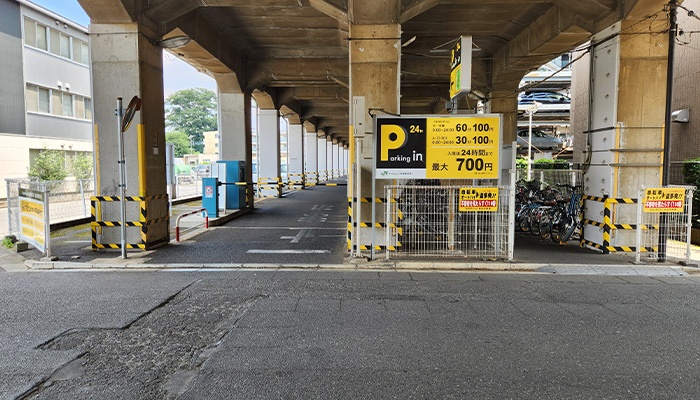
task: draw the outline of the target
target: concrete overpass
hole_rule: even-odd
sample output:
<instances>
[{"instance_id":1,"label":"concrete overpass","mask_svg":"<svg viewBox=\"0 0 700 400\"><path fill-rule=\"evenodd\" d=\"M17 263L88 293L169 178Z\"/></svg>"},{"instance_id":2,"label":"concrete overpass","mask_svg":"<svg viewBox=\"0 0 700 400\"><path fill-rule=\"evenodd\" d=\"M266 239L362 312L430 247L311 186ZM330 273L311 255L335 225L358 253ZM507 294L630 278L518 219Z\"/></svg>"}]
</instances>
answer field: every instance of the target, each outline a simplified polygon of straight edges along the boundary
<instances>
[{"instance_id":1,"label":"concrete overpass","mask_svg":"<svg viewBox=\"0 0 700 400\"><path fill-rule=\"evenodd\" d=\"M472 35L474 42L472 87L486 95L488 111L504 115L504 142L515 141L518 84L525 73L589 40L593 35L612 28L611 33L624 31L642 33L649 24L637 24L652 14L661 12L664 3L658 0L505 0L491 1L459 0L188 0L78 0L92 20L90 24L99 184L99 191L105 195L118 193L116 142L114 110L116 97L137 94L144 100L144 107L127 137L128 195L155 196L165 193L162 67L160 40L185 35L193 40L173 53L217 80L222 158L251 161L249 102L254 98L263 111L260 118L261 148L267 140L274 143L280 113L292 116L290 132L310 132L344 146L353 146L350 129L352 96L365 96L367 108L379 108L391 113L444 113L449 83L449 49L453 40L462 35ZM663 106L662 92L639 88L644 75L653 70L662 85L666 50L662 36L643 35L623 43L617 61L625 69L610 86L629 88L619 99L616 92L613 106L626 109L616 121L632 126L662 126L656 111L649 113L629 100L641 96L645 110ZM372 148L369 137L363 145L362 174L370 177ZM143 235L148 244L164 240L167 231L156 224ZM164 213L164 202L147 203L149 216L157 217ZM361 197L371 197L371 184L362 182ZM138 208L130 207L128 220L138 220ZM371 130L371 119L366 112L365 130ZM260 173L275 176L274 168ZM128 234L138 239L138 228ZM641 64L633 62L636 57L646 60ZM610 97L601 96L601 104Z\"/></svg>"}]
</instances>

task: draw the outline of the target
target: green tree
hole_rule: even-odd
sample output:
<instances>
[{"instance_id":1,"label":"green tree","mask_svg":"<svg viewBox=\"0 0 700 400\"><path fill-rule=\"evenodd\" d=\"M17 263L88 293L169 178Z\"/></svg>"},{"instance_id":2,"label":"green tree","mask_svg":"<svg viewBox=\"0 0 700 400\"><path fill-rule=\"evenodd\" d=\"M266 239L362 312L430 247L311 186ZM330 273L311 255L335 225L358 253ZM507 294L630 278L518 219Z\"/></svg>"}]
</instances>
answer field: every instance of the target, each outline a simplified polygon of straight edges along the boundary
<instances>
[{"instance_id":1,"label":"green tree","mask_svg":"<svg viewBox=\"0 0 700 400\"><path fill-rule=\"evenodd\" d=\"M174 143L174 153L175 157L182 157L186 154L190 154L190 141L188 137L185 133L181 132L167 132L166 135L166 143Z\"/></svg>"},{"instance_id":2,"label":"green tree","mask_svg":"<svg viewBox=\"0 0 700 400\"><path fill-rule=\"evenodd\" d=\"M44 148L34 160L34 166L29 170L29 177L36 178L41 181L60 180L65 179L68 174L65 167L65 156L63 151L55 150L49 150Z\"/></svg>"},{"instance_id":3,"label":"green tree","mask_svg":"<svg viewBox=\"0 0 700 400\"><path fill-rule=\"evenodd\" d=\"M70 166L70 170L73 175L78 179L89 179L92 175L92 171L93 161L92 157L85 154L78 154L72 161Z\"/></svg>"},{"instance_id":4,"label":"green tree","mask_svg":"<svg viewBox=\"0 0 700 400\"><path fill-rule=\"evenodd\" d=\"M213 91L202 88L196 88L192 89L186 89L175 92L166 99L166 124L170 131L179 131L184 133L194 141L194 149L199 152L203 152L203 132L217 130L217 104L216 95Z\"/></svg>"}]
</instances>

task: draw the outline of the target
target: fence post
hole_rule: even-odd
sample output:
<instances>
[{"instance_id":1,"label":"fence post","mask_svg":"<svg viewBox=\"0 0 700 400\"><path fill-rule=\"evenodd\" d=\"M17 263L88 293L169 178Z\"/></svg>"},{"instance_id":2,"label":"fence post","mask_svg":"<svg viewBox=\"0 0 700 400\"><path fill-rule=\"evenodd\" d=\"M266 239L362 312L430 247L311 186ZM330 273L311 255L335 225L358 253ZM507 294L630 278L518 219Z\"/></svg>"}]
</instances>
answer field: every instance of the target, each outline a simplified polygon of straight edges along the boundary
<instances>
[{"instance_id":1,"label":"fence post","mask_svg":"<svg viewBox=\"0 0 700 400\"><path fill-rule=\"evenodd\" d=\"M644 188L638 192L637 210L636 221L636 247L635 262L640 264L641 260L641 252L642 244L641 240L642 226L642 218L643 198Z\"/></svg>"},{"instance_id":2,"label":"fence post","mask_svg":"<svg viewBox=\"0 0 700 400\"><path fill-rule=\"evenodd\" d=\"M392 196L392 189L389 185L385 191L386 208L385 211L385 247L386 245L385 254L385 259L388 260L390 259L390 249L389 251L391 237L390 232L391 234L391 224L393 219L391 218L390 209L391 202L390 200Z\"/></svg>"},{"instance_id":3,"label":"fence post","mask_svg":"<svg viewBox=\"0 0 700 400\"><path fill-rule=\"evenodd\" d=\"M51 245L50 234L51 236L49 209L50 205L49 200L49 192L46 185L42 185L44 197L44 219L45 237L46 257L50 259L51 257Z\"/></svg>"},{"instance_id":4,"label":"fence post","mask_svg":"<svg viewBox=\"0 0 700 400\"><path fill-rule=\"evenodd\" d=\"M610 225L612 221L611 209L607 193L604 196L604 219L603 242L603 254L609 254L610 252L609 248L610 244L611 229Z\"/></svg>"},{"instance_id":5,"label":"fence post","mask_svg":"<svg viewBox=\"0 0 700 400\"><path fill-rule=\"evenodd\" d=\"M692 222L693 208L693 197L694 191L691 186L691 188L686 189L687 218L686 233L686 252L685 263L688 264L690 263L691 249Z\"/></svg>"},{"instance_id":6,"label":"fence post","mask_svg":"<svg viewBox=\"0 0 700 400\"><path fill-rule=\"evenodd\" d=\"M84 189L83 184L83 179L79 180L80 186L81 196L81 200L83 207L83 211L84 217L87 217L87 209L85 203Z\"/></svg>"},{"instance_id":7,"label":"fence post","mask_svg":"<svg viewBox=\"0 0 700 400\"><path fill-rule=\"evenodd\" d=\"M10 182L6 180L6 196L8 220L8 234L13 234L12 229L12 216L10 200L11 199L10 192Z\"/></svg>"},{"instance_id":8,"label":"fence post","mask_svg":"<svg viewBox=\"0 0 700 400\"><path fill-rule=\"evenodd\" d=\"M514 258L514 251L515 229L515 210L516 206L515 201L517 174L517 169L509 171L511 172L510 192L509 195L510 198L508 222L509 226L508 239L508 260L513 262Z\"/></svg>"}]
</instances>

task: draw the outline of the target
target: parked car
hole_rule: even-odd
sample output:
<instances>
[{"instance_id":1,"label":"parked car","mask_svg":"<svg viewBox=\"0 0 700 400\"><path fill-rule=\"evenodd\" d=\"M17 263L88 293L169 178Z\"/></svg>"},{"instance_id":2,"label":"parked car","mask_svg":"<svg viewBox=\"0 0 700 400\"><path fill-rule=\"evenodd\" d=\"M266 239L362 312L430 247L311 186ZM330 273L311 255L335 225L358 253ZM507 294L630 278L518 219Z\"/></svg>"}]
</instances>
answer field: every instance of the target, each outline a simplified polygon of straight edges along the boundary
<instances>
[{"instance_id":1,"label":"parked car","mask_svg":"<svg viewBox=\"0 0 700 400\"><path fill-rule=\"evenodd\" d=\"M525 94L519 98L519 104L530 104L536 101L536 102L544 104L570 104L572 99L562 94L554 92L531 92Z\"/></svg>"},{"instance_id":2,"label":"parked car","mask_svg":"<svg viewBox=\"0 0 700 400\"><path fill-rule=\"evenodd\" d=\"M537 149L544 150L559 150L563 148L563 143L561 140L538 129L532 129L532 142L533 150ZM517 135L517 143L519 151L526 151L528 147L528 137L529 133L528 129L519 129Z\"/></svg>"}]
</instances>

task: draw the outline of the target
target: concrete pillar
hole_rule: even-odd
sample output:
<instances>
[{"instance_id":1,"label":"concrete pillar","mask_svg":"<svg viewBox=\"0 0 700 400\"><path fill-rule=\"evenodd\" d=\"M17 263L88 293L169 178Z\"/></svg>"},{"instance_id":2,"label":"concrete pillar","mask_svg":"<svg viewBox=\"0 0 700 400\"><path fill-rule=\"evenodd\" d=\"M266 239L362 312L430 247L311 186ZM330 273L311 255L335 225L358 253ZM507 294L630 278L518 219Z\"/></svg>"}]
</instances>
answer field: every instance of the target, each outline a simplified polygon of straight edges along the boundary
<instances>
[{"instance_id":1,"label":"concrete pillar","mask_svg":"<svg viewBox=\"0 0 700 400\"><path fill-rule=\"evenodd\" d=\"M321 182L327 180L326 172L328 168L327 167L327 148L325 135L317 138L318 148L317 156L318 164L318 181Z\"/></svg>"},{"instance_id":2,"label":"concrete pillar","mask_svg":"<svg viewBox=\"0 0 700 400\"><path fill-rule=\"evenodd\" d=\"M384 187L393 183L389 180L377 180L375 189L372 184L373 161L374 153L372 130L373 126L372 119L367 113L366 109L375 108L383 109L388 113L400 113L400 71L401 25L397 24L401 2L397 0L390 0L379 2L368 0L357 0L350 2L349 13L351 15L349 52L350 72L350 97L361 96L365 97L365 109L359 113L365 117L364 126L365 132L357 132L364 135L360 149L353 149L361 152L360 157L361 161L359 166L361 179L359 192L353 192L353 197L364 198L372 198L374 189L377 197L383 197ZM355 245L367 245L371 243L371 228L360 228L360 237L356 237L354 241ZM362 221L355 221L356 223L372 221L372 203L358 203L361 208ZM376 245L384 244L384 234L382 228L377 228ZM383 207L377 207L376 222L385 222ZM354 139L351 145L355 147Z\"/></svg>"},{"instance_id":3,"label":"concrete pillar","mask_svg":"<svg viewBox=\"0 0 700 400\"><path fill-rule=\"evenodd\" d=\"M301 123L294 123L290 122L288 126L288 172L290 187L302 189L304 188L303 180L304 168L304 146L303 127Z\"/></svg>"},{"instance_id":4,"label":"concrete pillar","mask_svg":"<svg viewBox=\"0 0 700 400\"><path fill-rule=\"evenodd\" d=\"M590 93L591 105L588 114L582 115L577 112L573 117L572 126L585 129L582 134L577 131L577 151L587 151L585 144L590 143L590 164L583 181L585 194L598 197L607 196L615 198L636 198L641 187L661 187L666 84L666 74L668 50L667 35L648 35L649 31L663 31L666 27L666 20L639 23L646 16L663 7L664 3L656 1L640 3L633 9L628 18L605 29L594 37L592 52L592 68L575 67L574 79L577 83L577 89ZM608 246L635 246L634 231L612 230L609 234L598 228L586 226L584 232L584 240ZM636 219L636 209L635 205L617 204L611 207L610 224L634 224ZM586 202L585 218L603 222L603 203ZM589 100L587 95L575 98L574 107ZM590 75L588 80L576 78L582 71ZM607 39L612 35L623 31L624 35ZM586 160L586 154L578 159Z\"/></svg>"},{"instance_id":5,"label":"concrete pillar","mask_svg":"<svg viewBox=\"0 0 700 400\"><path fill-rule=\"evenodd\" d=\"M136 23L122 24L90 24L94 117L95 125L96 186L98 196L119 196L118 133L118 123L115 114L117 97L122 97L126 108L132 96L137 95L142 99L142 110L136 113L129 128L124 135L124 146L127 183L126 196L161 196L166 194L164 104L161 48L152 45L145 36L155 36ZM126 222L151 221L168 216L168 202L166 196L146 201L126 201ZM169 241L169 222L166 218L160 222L150 224L146 227L127 227L126 244L144 244L147 248ZM98 209L103 221L119 221L121 217L119 202L100 202ZM98 230L97 244L120 244L120 227L105 227Z\"/></svg>"},{"instance_id":6,"label":"concrete pillar","mask_svg":"<svg viewBox=\"0 0 700 400\"><path fill-rule=\"evenodd\" d=\"M333 163L334 177L337 178L341 176L340 165L340 160L339 156L340 156L338 143L337 142L333 144Z\"/></svg>"},{"instance_id":7,"label":"concrete pillar","mask_svg":"<svg viewBox=\"0 0 700 400\"><path fill-rule=\"evenodd\" d=\"M499 89L506 89L503 91L494 91L490 93L487 105L487 112L499 114L503 114L502 125L503 136L502 143L504 144L511 143L516 140L517 128L517 119L518 107L517 92L518 88L517 83L511 87Z\"/></svg>"},{"instance_id":8,"label":"concrete pillar","mask_svg":"<svg viewBox=\"0 0 700 400\"><path fill-rule=\"evenodd\" d=\"M304 135L304 155L305 159L304 161L306 181L308 183L318 183L318 175L319 171L318 164L318 139L315 130L309 132L305 126Z\"/></svg>"},{"instance_id":9,"label":"concrete pillar","mask_svg":"<svg viewBox=\"0 0 700 400\"><path fill-rule=\"evenodd\" d=\"M326 152L327 161L326 166L326 170L327 170L326 174L327 180L333 179L335 174L333 164L333 144L332 139L328 138L326 142L327 151Z\"/></svg>"},{"instance_id":10,"label":"concrete pillar","mask_svg":"<svg viewBox=\"0 0 700 400\"><path fill-rule=\"evenodd\" d=\"M236 75L232 73L223 74L212 74L217 83L218 104L217 109L219 140L219 160L236 161L240 160L246 162L246 181L252 182L252 148L251 125L251 95L243 93L240 88ZM247 189L247 204L252 206L254 199L252 187L250 185Z\"/></svg>"},{"instance_id":11,"label":"concrete pillar","mask_svg":"<svg viewBox=\"0 0 700 400\"><path fill-rule=\"evenodd\" d=\"M264 197L282 197L282 187L271 188L279 183L281 178L280 163L280 143L279 112L275 109L261 109L259 111L259 142L258 147L259 179L261 187L267 187L258 192Z\"/></svg>"}]
</instances>

